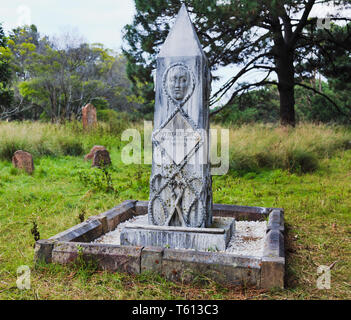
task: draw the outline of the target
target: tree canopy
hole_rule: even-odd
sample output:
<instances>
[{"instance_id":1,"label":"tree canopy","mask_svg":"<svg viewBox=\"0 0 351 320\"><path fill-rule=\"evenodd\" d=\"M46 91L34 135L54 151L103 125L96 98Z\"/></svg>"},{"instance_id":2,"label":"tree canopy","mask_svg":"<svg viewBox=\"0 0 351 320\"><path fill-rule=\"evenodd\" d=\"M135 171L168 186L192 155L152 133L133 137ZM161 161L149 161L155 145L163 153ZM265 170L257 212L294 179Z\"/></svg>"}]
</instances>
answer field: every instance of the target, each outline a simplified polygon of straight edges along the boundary
<instances>
[{"instance_id":1,"label":"tree canopy","mask_svg":"<svg viewBox=\"0 0 351 320\"><path fill-rule=\"evenodd\" d=\"M14 99L3 104L0 114L1 118L29 118L33 119L46 118L54 122L60 120L80 117L82 107L88 103L93 103L98 109L109 108L121 111L139 112L139 106L137 98L132 94L130 82L126 76L126 61L124 56L106 48L101 44L90 44L80 41L73 41L69 34L64 34L56 39L50 39L46 36L41 36L35 25L16 28L12 30L7 38L3 37L3 42L0 46L1 55L7 62L8 70L12 70L12 74L8 73L8 78L11 82L14 93Z\"/></svg>"},{"instance_id":2,"label":"tree canopy","mask_svg":"<svg viewBox=\"0 0 351 320\"><path fill-rule=\"evenodd\" d=\"M13 96L13 92L10 90L9 86L11 78L11 72L9 64L5 56L0 52L0 112L6 105L10 105L12 102ZM0 47L5 47L6 45L6 39L1 23L0 25Z\"/></svg>"},{"instance_id":3,"label":"tree canopy","mask_svg":"<svg viewBox=\"0 0 351 320\"><path fill-rule=\"evenodd\" d=\"M340 9L350 6L350 1L308 0L303 1L293 0L262 0L258 1L238 0L217 1L213 0L189 0L185 1L203 47L207 55L212 71L221 67L231 65L239 66L240 70L231 76L219 90L213 93L211 100L212 105L229 93L229 100L212 112L215 114L228 107L232 106L241 94L251 89L268 85L276 86L279 93L280 120L282 124L295 125L295 85L302 85L305 89L314 90L303 82L314 77L314 71L322 68L322 60L316 59L315 52L327 59L328 48L326 46L335 35L327 30L317 30L317 18L311 18L311 11L317 4L332 5ZM134 85L134 91L143 96L148 103L150 109L153 103L152 71L155 67L155 61L161 45L165 40L181 4L178 0L161 1L157 0L135 0L136 13L132 24L127 25L124 30L125 47L124 52L128 60L127 73ZM255 70L263 72L261 79L249 83L241 81L243 76ZM351 20L341 12L329 15L331 22L347 22ZM335 40L334 44L342 57L345 49ZM309 68L308 63L314 60L315 69ZM346 32L349 38L349 27Z\"/></svg>"}]
</instances>

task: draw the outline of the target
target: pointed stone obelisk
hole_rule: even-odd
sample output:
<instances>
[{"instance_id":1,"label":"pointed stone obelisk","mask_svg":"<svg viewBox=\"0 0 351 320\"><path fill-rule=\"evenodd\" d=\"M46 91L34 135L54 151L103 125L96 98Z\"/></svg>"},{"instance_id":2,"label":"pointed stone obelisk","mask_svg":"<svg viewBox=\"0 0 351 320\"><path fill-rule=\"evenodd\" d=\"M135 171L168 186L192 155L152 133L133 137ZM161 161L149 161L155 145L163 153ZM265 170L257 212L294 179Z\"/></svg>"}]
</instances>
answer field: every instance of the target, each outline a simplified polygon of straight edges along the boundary
<instances>
[{"instance_id":1,"label":"pointed stone obelisk","mask_svg":"<svg viewBox=\"0 0 351 320\"><path fill-rule=\"evenodd\" d=\"M153 158L152 173L150 181L150 198L148 212L150 224L162 226L175 226L205 228L212 224L212 194L209 155L208 149L209 127L209 109L208 102L210 93L211 79L208 63L184 3L179 12L175 23L161 49L157 59L157 69L155 78L156 94L155 99L154 130L152 138L153 148Z\"/></svg>"},{"instance_id":2,"label":"pointed stone obelisk","mask_svg":"<svg viewBox=\"0 0 351 320\"><path fill-rule=\"evenodd\" d=\"M225 250L235 229L235 222L234 218L212 217L212 193L208 144L209 132L209 108L208 103L210 91L211 77L206 56L203 51L184 4L179 13L175 23L162 48L157 59L157 69L154 75L155 83L155 99L154 130L152 135L153 155L152 173L150 180L150 197L148 207L148 224L126 224L120 235L121 244L126 245L192 249L205 251L210 250Z\"/></svg>"}]
</instances>

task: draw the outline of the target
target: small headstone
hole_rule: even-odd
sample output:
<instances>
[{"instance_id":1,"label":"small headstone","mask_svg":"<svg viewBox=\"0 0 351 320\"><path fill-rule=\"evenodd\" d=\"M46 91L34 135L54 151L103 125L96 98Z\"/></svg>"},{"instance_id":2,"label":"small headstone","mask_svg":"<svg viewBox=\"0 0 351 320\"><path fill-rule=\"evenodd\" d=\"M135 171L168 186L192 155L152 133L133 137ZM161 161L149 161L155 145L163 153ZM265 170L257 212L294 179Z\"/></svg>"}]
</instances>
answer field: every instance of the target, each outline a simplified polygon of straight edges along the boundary
<instances>
[{"instance_id":1,"label":"small headstone","mask_svg":"<svg viewBox=\"0 0 351 320\"><path fill-rule=\"evenodd\" d=\"M33 170L34 172L34 167L33 158L31 154L27 152L20 150L19 150L15 152L12 158L12 162L15 168L22 169L26 171L27 173L32 174Z\"/></svg>"},{"instance_id":2,"label":"small headstone","mask_svg":"<svg viewBox=\"0 0 351 320\"><path fill-rule=\"evenodd\" d=\"M84 157L84 159L85 161L93 159L95 152L99 150L106 150L106 148L104 146L96 145L94 146L93 146L89 153Z\"/></svg>"},{"instance_id":3,"label":"small headstone","mask_svg":"<svg viewBox=\"0 0 351 320\"><path fill-rule=\"evenodd\" d=\"M97 124L97 119L96 108L91 104L87 104L86 106L82 108L82 118L83 128L86 129L93 127Z\"/></svg>"},{"instance_id":4,"label":"small headstone","mask_svg":"<svg viewBox=\"0 0 351 320\"><path fill-rule=\"evenodd\" d=\"M94 153L92 167L97 167L106 166L111 164L111 161L109 153L107 150L98 150Z\"/></svg>"}]
</instances>

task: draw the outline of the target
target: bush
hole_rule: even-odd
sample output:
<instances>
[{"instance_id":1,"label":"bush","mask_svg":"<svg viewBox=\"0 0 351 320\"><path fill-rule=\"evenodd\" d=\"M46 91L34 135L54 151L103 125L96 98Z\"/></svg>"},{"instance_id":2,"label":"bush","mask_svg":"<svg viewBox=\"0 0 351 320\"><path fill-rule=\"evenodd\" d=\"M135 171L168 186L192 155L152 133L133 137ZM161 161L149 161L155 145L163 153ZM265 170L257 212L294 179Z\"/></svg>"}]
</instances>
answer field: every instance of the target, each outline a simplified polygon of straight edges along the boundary
<instances>
[{"instance_id":1,"label":"bush","mask_svg":"<svg viewBox=\"0 0 351 320\"><path fill-rule=\"evenodd\" d=\"M252 124L230 129L230 168L244 174L248 172L256 172L262 169L283 169L291 172L302 173L312 172L319 168L319 160L331 157L337 152L341 150L350 149L351 133L345 127L310 124L301 124L294 128L286 128L272 125Z\"/></svg>"},{"instance_id":2,"label":"bush","mask_svg":"<svg viewBox=\"0 0 351 320\"><path fill-rule=\"evenodd\" d=\"M84 149L82 143L79 141L71 139L61 139L59 142L60 147L63 155L74 156L79 156L83 154L84 153Z\"/></svg>"},{"instance_id":3,"label":"bush","mask_svg":"<svg viewBox=\"0 0 351 320\"><path fill-rule=\"evenodd\" d=\"M301 173L305 173L312 172L318 169L319 163L317 156L317 155L307 151L296 149L298 150L293 150L292 152L288 152L287 156L288 162L286 165L289 171L294 172Z\"/></svg>"},{"instance_id":4,"label":"bush","mask_svg":"<svg viewBox=\"0 0 351 320\"><path fill-rule=\"evenodd\" d=\"M107 125L108 134L119 135L126 129L130 126L130 119L129 115L125 112L116 112L115 110L109 109L107 110L102 110L98 111L98 119L101 121L105 122Z\"/></svg>"},{"instance_id":5,"label":"bush","mask_svg":"<svg viewBox=\"0 0 351 320\"><path fill-rule=\"evenodd\" d=\"M2 141L0 147L0 158L4 160L11 161L12 159L12 157L17 150L22 150L26 149L26 148L25 144L19 141L9 140L8 141L4 140L6 141Z\"/></svg>"}]
</instances>

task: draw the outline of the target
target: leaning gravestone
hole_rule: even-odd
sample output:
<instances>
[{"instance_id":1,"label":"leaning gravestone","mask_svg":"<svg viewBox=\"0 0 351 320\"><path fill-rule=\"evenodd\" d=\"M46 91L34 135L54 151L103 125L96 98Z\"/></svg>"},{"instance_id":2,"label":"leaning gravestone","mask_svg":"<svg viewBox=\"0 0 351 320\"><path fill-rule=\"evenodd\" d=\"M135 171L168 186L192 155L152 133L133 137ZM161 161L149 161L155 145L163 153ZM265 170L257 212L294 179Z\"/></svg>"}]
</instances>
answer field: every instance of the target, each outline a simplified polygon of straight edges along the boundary
<instances>
[{"instance_id":1,"label":"leaning gravestone","mask_svg":"<svg viewBox=\"0 0 351 320\"><path fill-rule=\"evenodd\" d=\"M89 153L84 157L84 159L85 161L93 159L95 152L99 150L106 150L106 148L104 146L96 145L94 146L93 146Z\"/></svg>"},{"instance_id":2,"label":"leaning gravestone","mask_svg":"<svg viewBox=\"0 0 351 320\"><path fill-rule=\"evenodd\" d=\"M155 80L155 100L154 129L152 137L153 151L153 158L152 171L150 182L150 197L148 209L149 226L127 226L121 234L121 244L138 245L150 245L202 249L212 247L224 249L234 228L234 220L222 218L215 221L212 216L212 192L208 144L209 136L209 108L208 103L211 85L211 75L206 57L203 51L184 4L178 15L176 22L161 49L157 61L157 68Z\"/></svg>"},{"instance_id":3,"label":"leaning gravestone","mask_svg":"<svg viewBox=\"0 0 351 320\"><path fill-rule=\"evenodd\" d=\"M111 161L109 153L106 149L104 150L96 150L93 156L92 167L103 167L107 166L111 164Z\"/></svg>"},{"instance_id":4,"label":"leaning gravestone","mask_svg":"<svg viewBox=\"0 0 351 320\"><path fill-rule=\"evenodd\" d=\"M82 109L82 120L83 128L86 129L93 127L97 124L97 118L96 109L93 105L89 103L84 107Z\"/></svg>"},{"instance_id":5,"label":"leaning gravestone","mask_svg":"<svg viewBox=\"0 0 351 320\"><path fill-rule=\"evenodd\" d=\"M27 173L32 174L34 170L34 167L33 158L31 154L27 152L20 150L19 150L15 152L12 158L12 162L15 168L22 169L26 171Z\"/></svg>"}]
</instances>

